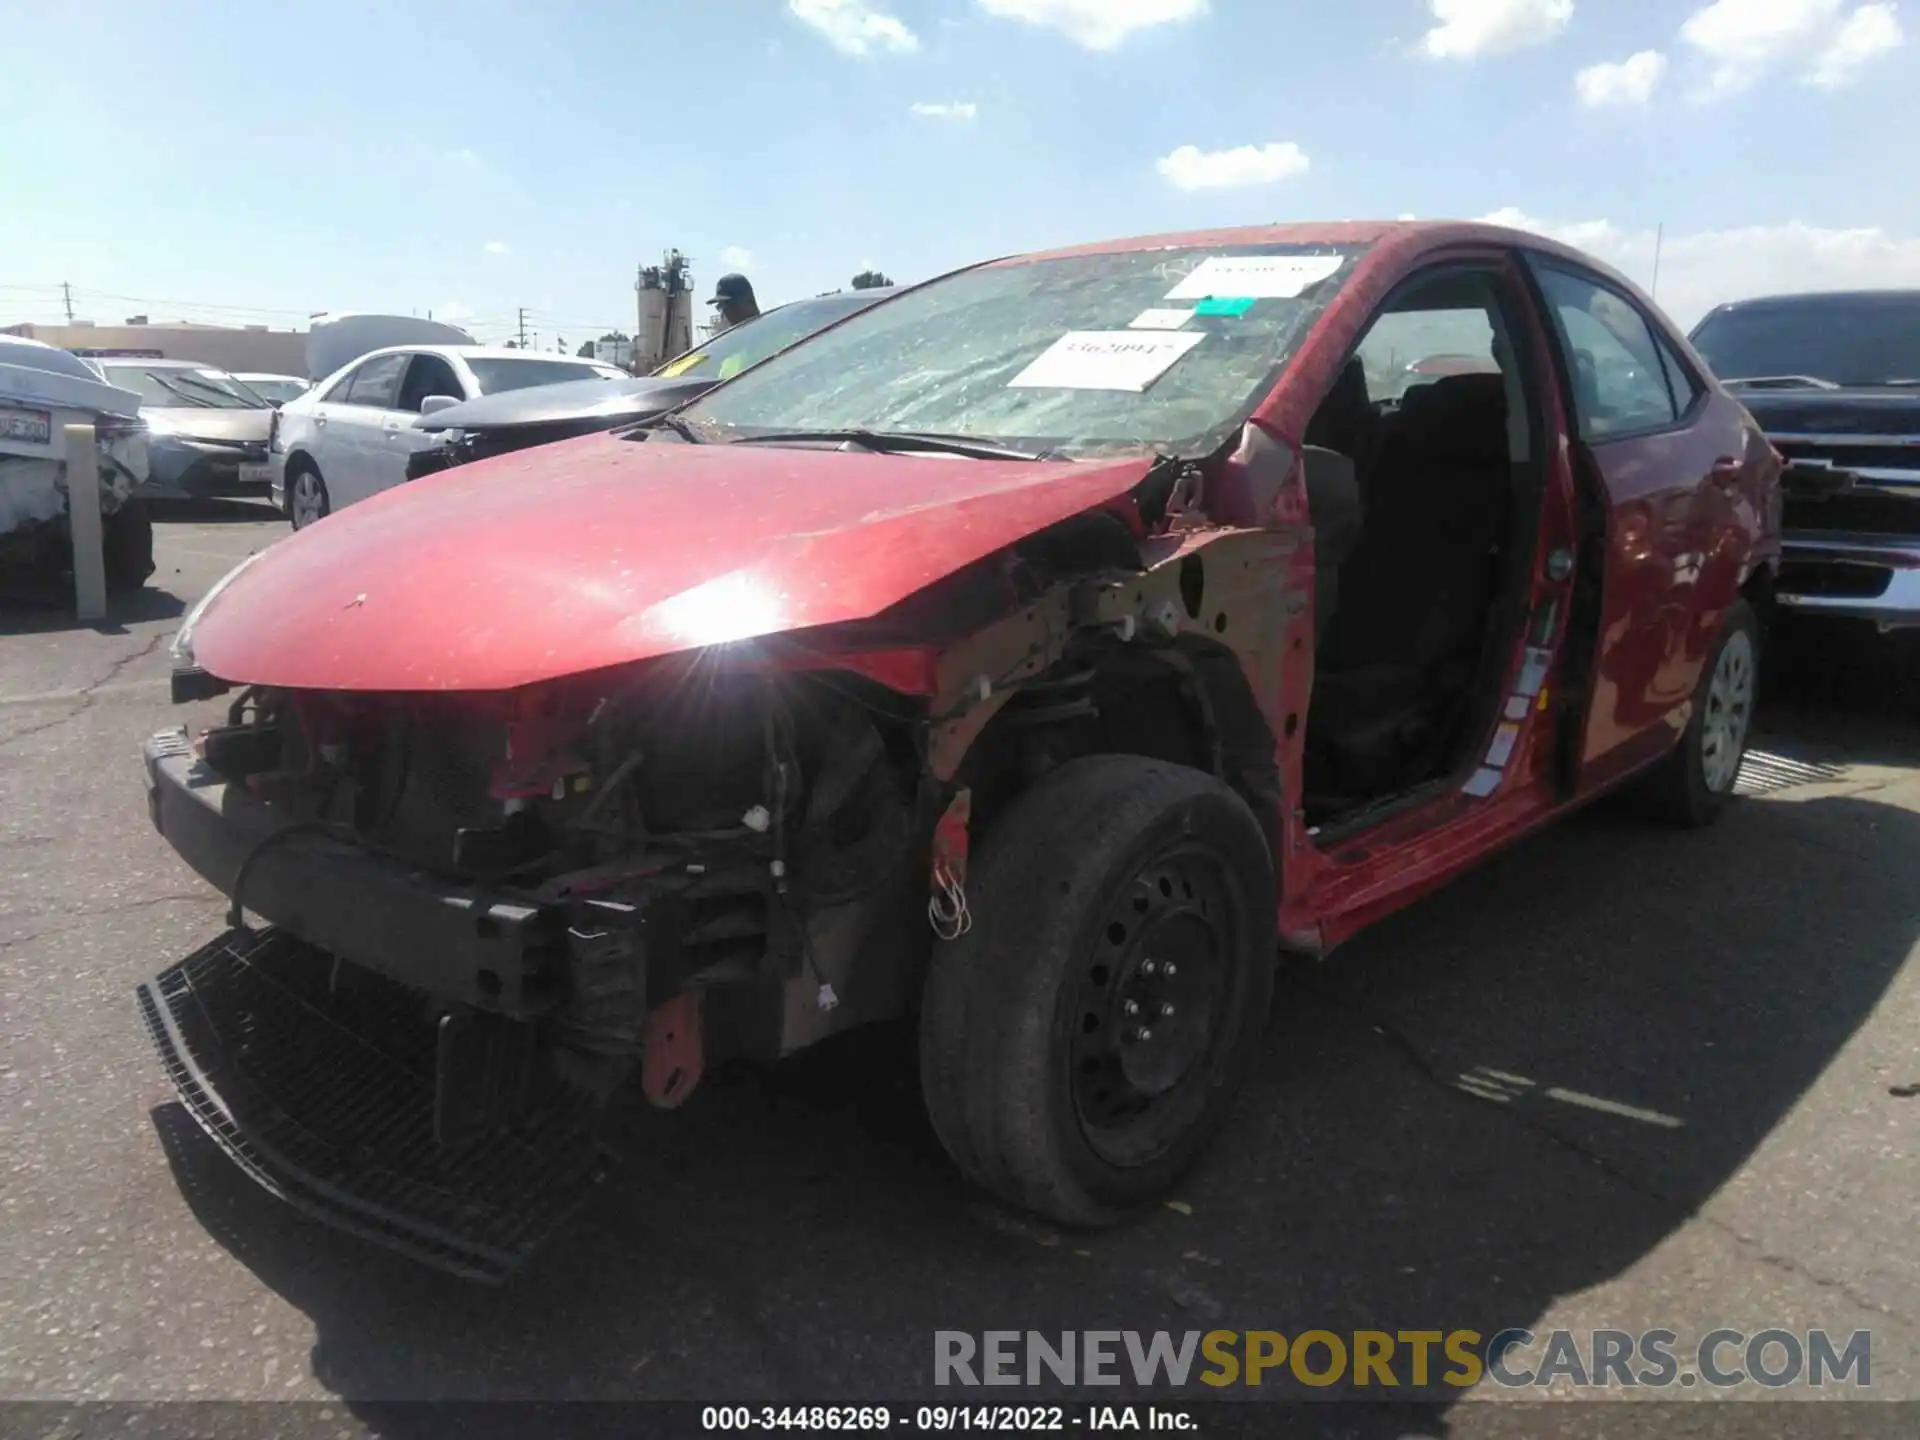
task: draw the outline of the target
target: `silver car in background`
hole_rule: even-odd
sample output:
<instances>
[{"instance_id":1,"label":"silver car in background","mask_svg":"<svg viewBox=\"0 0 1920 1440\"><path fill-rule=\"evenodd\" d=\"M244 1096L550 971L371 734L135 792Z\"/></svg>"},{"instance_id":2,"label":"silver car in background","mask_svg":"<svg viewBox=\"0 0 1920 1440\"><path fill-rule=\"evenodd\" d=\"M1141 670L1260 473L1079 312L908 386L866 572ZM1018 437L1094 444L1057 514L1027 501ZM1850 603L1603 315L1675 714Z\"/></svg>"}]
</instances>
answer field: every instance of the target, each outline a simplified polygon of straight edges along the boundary
<instances>
[{"instance_id":1,"label":"silver car in background","mask_svg":"<svg viewBox=\"0 0 1920 1440\"><path fill-rule=\"evenodd\" d=\"M229 373L213 367L182 360L103 357L93 362L108 383L141 396L141 416L150 431L150 477L142 493L156 498L193 499L230 495L266 495L270 480L268 439L275 406Z\"/></svg>"}]
</instances>

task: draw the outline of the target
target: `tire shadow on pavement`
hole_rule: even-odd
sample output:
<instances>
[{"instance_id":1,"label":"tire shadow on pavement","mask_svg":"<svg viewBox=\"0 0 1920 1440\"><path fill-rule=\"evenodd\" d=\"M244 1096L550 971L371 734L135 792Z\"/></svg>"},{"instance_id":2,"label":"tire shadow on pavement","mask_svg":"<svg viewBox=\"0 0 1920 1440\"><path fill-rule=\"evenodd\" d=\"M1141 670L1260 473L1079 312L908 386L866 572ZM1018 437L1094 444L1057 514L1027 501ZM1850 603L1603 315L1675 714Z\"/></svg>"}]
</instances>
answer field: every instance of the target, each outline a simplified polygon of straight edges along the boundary
<instances>
[{"instance_id":1,"label":"tire shadow on pavement","mask_svg":"<svg viewBox=\"0 0 1920 1440\"><path fill-rule=\"evenodd\" d=\"M153 1117L183 1193L206 1231L315 1324L314 1375L382 1433L435 1433L428 1411L386 1410L377 1401L444 1399L1036 1403L1059 1389L957 1391L933 1386L934 1331L1219 1330L1478 1330L1528 1325L1560 1298L1621 1275L1691 1220L1826 1071L1907 960L1920 925L1920 815L1866 797L1831 795L1739 803L1712 831L1682 835L1599 810L1551 829L1314 966L1289 966L1264 1057L1235 1120L1172 1205L1098 1236L1062 1232L979 1199L961 1187L920 1113L908 1031L896 1026L848 1037L777 1069L718 1071L680 1112L623 1111L613 1131L626 1160L580 1216L511 1284L490 1290L437 1274L303 1219L243 1178L173 1105ZM1260 1433L1463 1436L1505 1422L1444 1385L1402 1381L1393 1405L1272 1410ZM1143 1391L1126 1386L1073 1394L1076 1401L1309 1398L1305 1389ZM1574 1435L1580 1406L1557 1411L1552 1433ZM1381 1394L1335 1388L1326 1399Z\"/></svg>"}]
</instances>

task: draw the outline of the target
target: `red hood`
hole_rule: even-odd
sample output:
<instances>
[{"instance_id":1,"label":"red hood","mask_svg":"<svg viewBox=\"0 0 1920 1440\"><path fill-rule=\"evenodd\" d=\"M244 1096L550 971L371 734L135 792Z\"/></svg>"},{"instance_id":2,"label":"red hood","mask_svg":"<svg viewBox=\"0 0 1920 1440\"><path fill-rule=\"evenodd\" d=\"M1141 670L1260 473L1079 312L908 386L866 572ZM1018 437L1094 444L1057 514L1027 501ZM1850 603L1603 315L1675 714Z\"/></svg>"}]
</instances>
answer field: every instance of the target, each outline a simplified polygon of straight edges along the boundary
<instances>
[{"instance_id":1,"label":"red hood","mask_svg":"<svg viewBox=\"0 0 1920 1440\"><path fill-rule=\"evenodd\" d=\"M1125 494L1145 477L1149 457L1072 464L882 455L806 449L641 443L596 435L443 472L358 504L275 545L231 581L194 625L196 663L230 682L329 690L499 690L721 642L869 618L955 571L1043 528Z\"/></svg>"}]
</instances>

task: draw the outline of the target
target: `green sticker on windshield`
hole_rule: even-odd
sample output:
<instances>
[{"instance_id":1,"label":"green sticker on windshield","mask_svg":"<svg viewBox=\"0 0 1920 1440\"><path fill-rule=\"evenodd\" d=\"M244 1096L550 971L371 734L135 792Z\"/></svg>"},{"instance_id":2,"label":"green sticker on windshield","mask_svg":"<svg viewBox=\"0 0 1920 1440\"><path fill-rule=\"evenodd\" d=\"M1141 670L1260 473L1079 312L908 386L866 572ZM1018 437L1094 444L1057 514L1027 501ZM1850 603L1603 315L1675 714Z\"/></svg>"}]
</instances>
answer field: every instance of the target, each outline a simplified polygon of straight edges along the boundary
<instances>
[{"instance_id":1,"label":"green sticker on windshield","mask_svg":"<svg viewBox=\"0 0 1920 1440\"><path fill-rule=\"evenodd\" d=\"M1195 307L1194 314L1200 317L1242 317L1250 311L1256 302L1253 297L1214 297L1210 296L1200 300Z\"/></svg>"}]
</instances>

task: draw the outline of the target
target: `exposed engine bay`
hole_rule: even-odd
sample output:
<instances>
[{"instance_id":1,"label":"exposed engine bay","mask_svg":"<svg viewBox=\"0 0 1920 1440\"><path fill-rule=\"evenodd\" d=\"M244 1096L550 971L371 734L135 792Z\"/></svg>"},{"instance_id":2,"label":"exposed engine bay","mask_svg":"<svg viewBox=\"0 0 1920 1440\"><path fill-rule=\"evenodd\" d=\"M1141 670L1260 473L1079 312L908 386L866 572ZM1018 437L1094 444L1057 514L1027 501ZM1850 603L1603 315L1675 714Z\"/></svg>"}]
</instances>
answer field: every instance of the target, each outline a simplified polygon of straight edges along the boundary
<instances>
[{"instance_id":1,"label":"exposed engine bay","mask_svg":"<svg viewBox=\"0 0 1920 1440\"><path fill-rule=\"evenodd\" d=\"M567 915L567 935L540 937L553 954L533 957L518 974L476 973L471 999L506 1018L543 1027L560 1081L603 1098L628 1076L649 1010L690 989L709 993L792 980L810 968L814 928L902 881L901 862L914 831L929 824L910 732L852 677L721 673L698 665L683 667L658 693L600 696L589 702L554 692L545 713L517 717L477 710L461 699L248 692L202 743L206 766L306 832L343 839L381 858ZM778 1054L803 1037L781 1037L778 1016L711 1009L708 1023L731 1031L731 1049ZM842 997L824 977L815 977L818 1009L831 1013ZM380 956L347 957L375 968L401 969ZM236 909L255 899L241 878ZM871 917L840 916L859 929Z\"/></svg>"}]
</instances>

